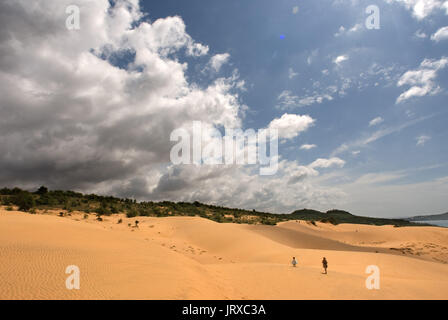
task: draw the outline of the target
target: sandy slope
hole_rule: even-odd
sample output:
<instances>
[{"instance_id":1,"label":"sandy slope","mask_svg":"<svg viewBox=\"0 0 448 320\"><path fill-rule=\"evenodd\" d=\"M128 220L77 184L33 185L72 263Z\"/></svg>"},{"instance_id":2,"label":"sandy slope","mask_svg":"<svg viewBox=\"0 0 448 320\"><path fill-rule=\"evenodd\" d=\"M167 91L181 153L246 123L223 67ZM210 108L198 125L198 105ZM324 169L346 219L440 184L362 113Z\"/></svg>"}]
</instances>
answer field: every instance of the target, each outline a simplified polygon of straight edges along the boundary
<instances>
[{"instance_id":1,"label":"sandy slope","mask_svg":"<svg viewBox=\"0 0 448 320\"><path fill-rule=\"evenodd\" d=\"M0 299L255 299L436 299L448 299L448 268L446 253L448 245L448 229L431 227L403 228L344 225L334 226L323 224L312 226L304 222L290 221L275 227L249 225L221 224L199 218L183 217L157 218L139 218L139 228L128 227L137 219L127 219L123 215L108 217L102 222L95 221L93 214L86 221L79 213L68 217L58 217L53 214L33 215L0 209ZM67 265L77 265L81 271L81 290L67 290L65 286ZM381 271L381 290L367 290L365 286L367 265L377 265ZM324 255L329 260L329 274L323 276L320 261ZM289 265L292 255L299 259L299 268L293 268ZM123 219L123 224L116 224L119 218Z\"/></svg>"}]
</instances>

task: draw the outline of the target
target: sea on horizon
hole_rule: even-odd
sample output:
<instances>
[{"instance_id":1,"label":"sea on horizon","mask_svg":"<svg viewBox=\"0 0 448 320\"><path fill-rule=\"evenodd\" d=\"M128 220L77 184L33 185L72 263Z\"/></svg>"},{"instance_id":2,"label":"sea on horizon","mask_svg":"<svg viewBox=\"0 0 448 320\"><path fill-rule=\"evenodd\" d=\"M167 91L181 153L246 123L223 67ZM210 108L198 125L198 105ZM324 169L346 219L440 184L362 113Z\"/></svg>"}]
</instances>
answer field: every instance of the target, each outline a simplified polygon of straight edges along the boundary
<instances>
[{"instance_id":1,"label":"sea on horizon","mask_svg":"<svg viewBox=\"0 0 448 320\"><path fill-rule=\"evenodd\" d=\"M412 222L418 223L422 223L435 225L443 227L447 227L448 229L448 220L429 220L425 221L414 221Z\"/></svg>"}]
</instances>

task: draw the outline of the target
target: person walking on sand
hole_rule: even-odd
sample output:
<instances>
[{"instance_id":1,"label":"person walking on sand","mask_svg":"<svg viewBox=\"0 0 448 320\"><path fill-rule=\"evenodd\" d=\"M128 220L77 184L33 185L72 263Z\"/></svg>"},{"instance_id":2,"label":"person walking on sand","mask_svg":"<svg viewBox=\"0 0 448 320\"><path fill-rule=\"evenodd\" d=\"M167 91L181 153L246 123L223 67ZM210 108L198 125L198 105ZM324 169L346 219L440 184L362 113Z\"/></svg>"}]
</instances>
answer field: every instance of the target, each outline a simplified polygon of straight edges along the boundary
<instances>
[{"instance_id":1,"label":"person walking on sand","mask_svg":"<svg viewBox=\"0 0 448 320\"><path fill-rule=\"evenodd\" d=\"M325 257L323 257L322 263L324 270L324 274L327 274L328 263Z\"/></svg>"},{"instance_id":2,"label":"person walking on sand","mask_svg":"<svg viewBox=\"0 0 448 320\"><path fill-rule=\"evenodd\" d=\"M297 263L296 259L295 258L294 256L291 262L293 267L296 267Z\"/></svg>"}]
</instances>

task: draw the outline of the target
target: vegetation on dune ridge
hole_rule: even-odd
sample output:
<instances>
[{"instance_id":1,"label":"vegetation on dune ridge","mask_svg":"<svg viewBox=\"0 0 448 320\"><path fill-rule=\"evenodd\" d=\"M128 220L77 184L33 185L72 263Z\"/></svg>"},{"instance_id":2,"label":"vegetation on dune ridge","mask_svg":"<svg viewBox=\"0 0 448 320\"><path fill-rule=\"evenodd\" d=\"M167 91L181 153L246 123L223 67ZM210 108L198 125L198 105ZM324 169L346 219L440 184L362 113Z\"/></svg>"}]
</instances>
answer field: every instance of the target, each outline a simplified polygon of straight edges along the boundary
<instances>
[{"instance_id":1,"label":"vegetation on dune ridge","mask_svg":"<svg viewBox=\"0 0 448 320\"><path fill-rule=\"evenodd\" d=\"M86 214L93 213L97 215L97 220L102 221L101 216L108 216L124 212L128 218L140 216L162 217L173 216L197 216L205 218L221 223L235 223L254 224L275 225L279 222L291 220L306 220L315 225L315 221L334 224L347 223L377 225L412 226L422 226L404 219L396 219L374 218L357 216L345 211L335 210L324 212L308 209L297 210L289 214L277 214L211 205L204 204L196 201L192 203L163 201L159 202L138 202L133 199L123 199L111 196L102 196L94 194L84 194L72 191L50 190L42 186L36 192L31 192L17 188L10 189L6 188L0 189L0 198L1 204L10 207L14 204L21 211L33 213L37 210L65 210L69 212L78 211Z\"/></svg>"}]
</instances>

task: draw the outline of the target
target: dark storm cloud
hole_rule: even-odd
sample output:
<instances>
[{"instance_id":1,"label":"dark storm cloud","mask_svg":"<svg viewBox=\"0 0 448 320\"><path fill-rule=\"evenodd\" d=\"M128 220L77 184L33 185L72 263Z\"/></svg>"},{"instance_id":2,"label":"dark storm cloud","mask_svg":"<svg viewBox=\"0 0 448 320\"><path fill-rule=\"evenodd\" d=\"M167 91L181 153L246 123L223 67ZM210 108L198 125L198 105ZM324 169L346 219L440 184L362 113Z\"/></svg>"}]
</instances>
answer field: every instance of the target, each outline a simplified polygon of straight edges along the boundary
<instances>
[{"instance_id":1,"label":"dark storm cloud","mask_svg":"<svg viewBox=\"0 0 448 320\"><path fill-rule=\"evenodd\" d=\"M71 189L148 200L200 201L235 207L245 207L287 212L308 197L325 204L334 191L318 190L304 178L299 184L289 183L287 177L300 176L304 171L295 164L285 161L277 175L262 178L255 173L258 169L240 165L202 166L189 165L175 166L170 163L170 152L174 142L169 141L172 130L181 128L191 132L192 121L201 121L205 129L203 133L206 141L213 141L209 129L216 127L241 128L241 116L248 107L241 105L238 93L245 87L237 69L226 79L215 72L208 83L200 86L189 82L186 73L189 68L208 71L207 67L213 56L195 64L196 57L207 55L208 47L197 43L186 33L184 21L179 17L169 17L151 22L141 21L141 13L137 1L117 0L112 8L108 0L76 0L44 1L15 0L0 2L0 185L34 188L44 184L53 189ZM307 129L299 126L294 120L301 119L301 115L287 115L272 121L281 127L288 139ZM80 6L82 15L80 30L70 31L65 28L66 6L75 4ZM124 52L133 52L121 64L117 57Z\"/></svg>"}]
</instances>

